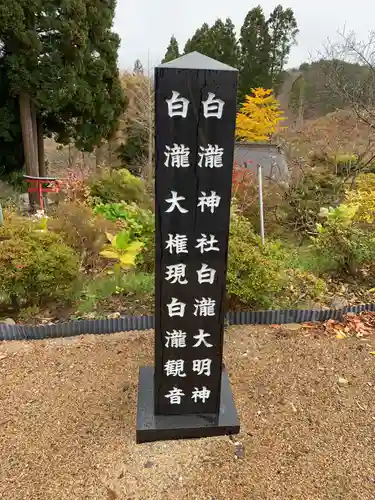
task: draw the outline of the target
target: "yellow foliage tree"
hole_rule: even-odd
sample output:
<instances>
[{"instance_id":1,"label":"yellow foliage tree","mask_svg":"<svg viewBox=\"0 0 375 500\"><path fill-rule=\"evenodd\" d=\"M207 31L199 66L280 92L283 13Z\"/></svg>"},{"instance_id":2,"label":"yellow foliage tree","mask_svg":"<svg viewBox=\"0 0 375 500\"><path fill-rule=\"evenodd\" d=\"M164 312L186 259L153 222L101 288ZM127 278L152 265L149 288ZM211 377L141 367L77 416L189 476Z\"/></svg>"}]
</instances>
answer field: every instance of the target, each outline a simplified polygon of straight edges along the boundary
<instances>
[{"instance_id":1,"label":"yellow foliage tree","mask_svg":"<svg viewBox=\"0 0 375 500\"><path fill-rule=\"evenodd\" d=\"M251 90L251 94L246 96L245 101L237 115L236 126L236 135L238 139L250 142L258 142L267 141L276 130L278 123L285 119L283 113L280 109L280 102L274 97L272 89L256 88Z\"/></svg>"},{"instance_id":2,"label":"yellow foliage tree","mask_svg":"<svg viewBox=\"0 0 375 500\"><path fill-rule=\"evenodd\" d=\"M346 203L350 206L355 206L359 209L356 214L356 219L362 222L373 223L375 219L375 173L361 173L356 180L356 189L346 192Z\"/></svg>"}]
</instances>

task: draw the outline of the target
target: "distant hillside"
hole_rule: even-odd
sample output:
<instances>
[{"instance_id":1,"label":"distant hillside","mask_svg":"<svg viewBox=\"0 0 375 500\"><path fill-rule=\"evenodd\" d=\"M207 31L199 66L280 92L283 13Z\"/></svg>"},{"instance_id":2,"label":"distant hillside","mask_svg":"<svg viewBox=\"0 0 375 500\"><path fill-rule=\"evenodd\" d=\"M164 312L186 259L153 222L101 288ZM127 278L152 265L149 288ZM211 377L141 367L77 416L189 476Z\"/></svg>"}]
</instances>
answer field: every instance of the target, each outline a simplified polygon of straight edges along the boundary
<instances>
[{"instance_id":1,"label":"distant hillside","mask_svg":"<svg viewBox=\"0 0 375 500\"><path fill-rule=\"evenodd\" d=\"M291 128L284 130L281 136L282 142L288 145L289 151L292 157L331 157L342 154L362 154L365 150L369 154L375 154L375 132L371 130L369 126L358 120L354 113L348 110L340 110L315 119L307 120L298 128Z\"/></svg>"},{"instance_id":2,"label":"distant hillside","mask_svg":"<svg viewBox=\"0 0 375 500\"><path fill-rule=\"evenodd\" d=\"M299 67L300 74L293 84L289 94L289 109L294 115L296 119L304 120L317 118L340 109L347 109L350 105L350 99L346 98L340 91L335 90L335 85L331 82L339 82L341 86L345 86L347 94L362 92L364 98L367 100L368 96L372 96L373 90L373 79L369 73L367 68L358 64L352 64L347 62L335 60L330 61L322 60L311 64L305 63Z\"/></svg>"}]
</instances>

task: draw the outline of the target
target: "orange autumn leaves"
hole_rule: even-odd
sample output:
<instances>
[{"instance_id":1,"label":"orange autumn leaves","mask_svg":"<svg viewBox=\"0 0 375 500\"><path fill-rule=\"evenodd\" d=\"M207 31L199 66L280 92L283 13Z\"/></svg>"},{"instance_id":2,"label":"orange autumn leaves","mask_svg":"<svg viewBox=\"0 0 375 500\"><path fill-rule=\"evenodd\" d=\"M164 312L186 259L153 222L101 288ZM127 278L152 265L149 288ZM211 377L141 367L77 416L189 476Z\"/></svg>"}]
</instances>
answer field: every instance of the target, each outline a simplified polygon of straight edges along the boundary
<instances>
[{"instance_id":1,"label":"orange autumn leaves","mask_svg":"<svg viewBox=\"0 0 375 500\"><path fill-rule=\"evenodd\" d=\"M271 136L275 133L279 123L285 119L283 113L280 109L280 102L274 97L272 89L255 88L251 90L251 94L247 95L237 115L236 126L236 135L237 139L249 142L263 142L269 140Z\"/></svg>"}]
</instances>

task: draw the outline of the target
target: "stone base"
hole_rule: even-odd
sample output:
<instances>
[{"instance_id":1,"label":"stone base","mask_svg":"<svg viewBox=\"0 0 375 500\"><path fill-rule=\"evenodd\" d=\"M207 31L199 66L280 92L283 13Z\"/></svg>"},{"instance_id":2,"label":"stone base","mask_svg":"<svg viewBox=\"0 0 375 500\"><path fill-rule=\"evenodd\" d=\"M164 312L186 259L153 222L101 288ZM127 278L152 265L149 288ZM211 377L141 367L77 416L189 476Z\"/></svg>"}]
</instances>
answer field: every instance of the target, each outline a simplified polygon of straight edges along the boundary
<instances>
[{"instance_id":1,"label":"stone base","mask_svg":"<svg viewBox=\"0 0 375 500\"><path fill-rule=\"evenodd\" d=\"M222 368L221 402L219 414L165 415L154 415L154 368L150 366L140 368L139 377L136 442L141 443L162 440L166 440L209 437L222 435L237 434L240 430L240 425L233 399L230 385L226 369Z\"/></svg>"}]
</instances>

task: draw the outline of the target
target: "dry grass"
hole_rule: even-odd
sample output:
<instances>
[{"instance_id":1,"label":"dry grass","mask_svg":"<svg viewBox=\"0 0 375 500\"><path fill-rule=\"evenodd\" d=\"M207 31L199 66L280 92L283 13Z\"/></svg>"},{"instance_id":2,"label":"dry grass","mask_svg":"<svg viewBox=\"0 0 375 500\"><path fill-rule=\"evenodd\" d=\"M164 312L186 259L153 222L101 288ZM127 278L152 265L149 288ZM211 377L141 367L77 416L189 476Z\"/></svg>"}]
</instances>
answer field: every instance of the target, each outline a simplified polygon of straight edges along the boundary
<instances>
[{"instance_id":1,"label":"dry grass","mask_svg":"<svg viewBox=\"0 0 375 500\"><path fill-rule=\"evenodd\" d=\"M236 438L244 447L244 458L236 458L234 442L227 437L136 445L134 441L138 366L153 363L153 332L132 333L49 341L3 343L0 347L0 455L0 498L5 500L114 500L119 499L186 500L373 500L375 496L375 460L374 447L375 401L374 358L368 352L375 349L374 338L338 340L310 330L306 333L292 329L242 327L230 329L226 341L226 360L241 421L241 434ZM347 378L348 386L338 384L339 377Z\"/></svg>"}]
</instances>

